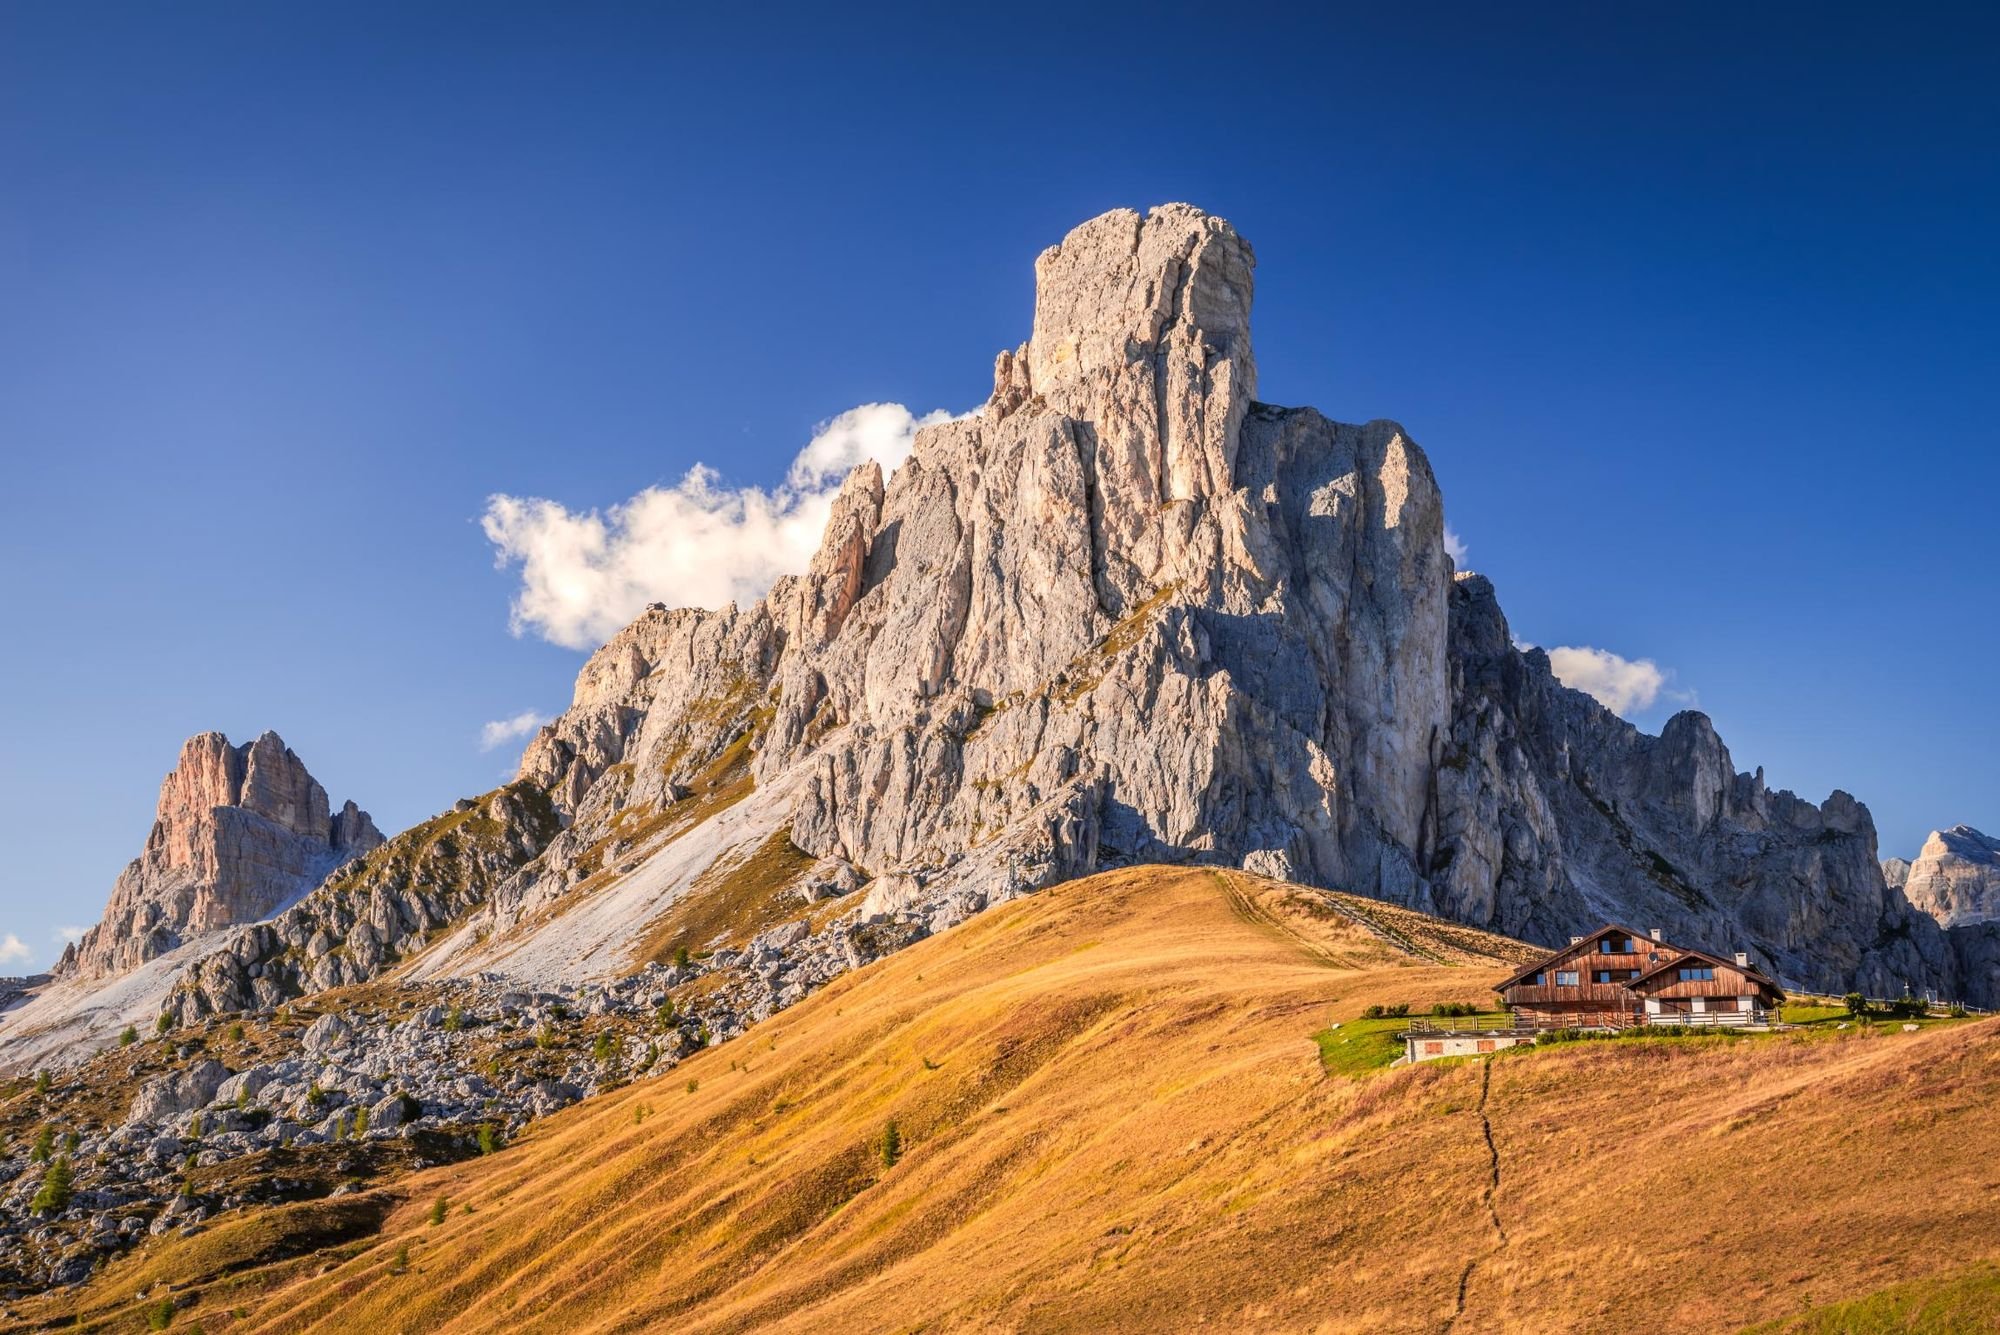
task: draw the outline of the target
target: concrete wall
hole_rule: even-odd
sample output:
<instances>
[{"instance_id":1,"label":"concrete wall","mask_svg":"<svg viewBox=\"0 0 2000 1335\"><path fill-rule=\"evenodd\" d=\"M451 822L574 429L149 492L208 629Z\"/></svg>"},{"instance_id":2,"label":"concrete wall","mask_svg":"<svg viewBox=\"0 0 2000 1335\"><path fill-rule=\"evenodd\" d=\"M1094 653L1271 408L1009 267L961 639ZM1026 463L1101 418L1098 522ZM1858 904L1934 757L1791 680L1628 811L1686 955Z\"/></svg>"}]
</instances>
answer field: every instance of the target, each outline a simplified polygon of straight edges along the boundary
<instances>
[{"instance_id":1,"label":"concrete wall","mask_svg":"<svg viewBox=\"0 0 2000 1335\"><path fill-rule=\"evenodd\" d=\"M1528 1035L1463 1033L1457 1034L1410 1035L1406 1040L1406 1059L1412 1062L1450 1057L1476 1056L1533 1041L1532 1035Z\"/></svg>"}]
</instances>

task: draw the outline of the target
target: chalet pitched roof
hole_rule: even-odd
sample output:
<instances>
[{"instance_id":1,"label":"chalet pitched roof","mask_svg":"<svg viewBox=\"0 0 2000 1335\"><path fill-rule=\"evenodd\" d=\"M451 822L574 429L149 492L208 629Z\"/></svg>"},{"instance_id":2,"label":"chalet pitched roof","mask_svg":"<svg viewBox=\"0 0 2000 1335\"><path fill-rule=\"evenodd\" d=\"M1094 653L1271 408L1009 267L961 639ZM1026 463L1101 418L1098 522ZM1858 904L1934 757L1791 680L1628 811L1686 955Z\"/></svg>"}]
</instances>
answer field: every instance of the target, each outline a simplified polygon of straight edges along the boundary
<instances>
[{"instance_id":1,"label":"chalet pitched roof","mask_svg":"<svg viewBox=\"0 0 2000 1335\"><path fill-rule=\"evenodd\" d=\"M1624 934L1637 942L1644 942L1651 946L1674 950L1682 954L1690 953L1681 948L1669 946L1665 943L1652 941L1650 934L1615 923L1608 923L1520 970L1514 975L1495 985L1495 990L1503 990L1519 983L1530 975L1547 969L1571 954L1590 953L1586 948L1608 933Z\"/></svg>"},{"instance_id":2,"label":"chalet pitched roof","mask_svg":"<svg viewBox=\"0 0 2000 1335\"><path fill-rule=\"evenodd\" d=\"M1776 991L1782 991L1778 984L1753 964L1741 964L1698 949L1682 948L1676 958L1664 961L1644 971L1637 977L1628 981L1627 986L1635 989L1651 980L1669 968L1685 964L1690 959L1700 960L1712 966L1734 969L1754 981L1767 986Z\"/></svg>"}]
</instances>

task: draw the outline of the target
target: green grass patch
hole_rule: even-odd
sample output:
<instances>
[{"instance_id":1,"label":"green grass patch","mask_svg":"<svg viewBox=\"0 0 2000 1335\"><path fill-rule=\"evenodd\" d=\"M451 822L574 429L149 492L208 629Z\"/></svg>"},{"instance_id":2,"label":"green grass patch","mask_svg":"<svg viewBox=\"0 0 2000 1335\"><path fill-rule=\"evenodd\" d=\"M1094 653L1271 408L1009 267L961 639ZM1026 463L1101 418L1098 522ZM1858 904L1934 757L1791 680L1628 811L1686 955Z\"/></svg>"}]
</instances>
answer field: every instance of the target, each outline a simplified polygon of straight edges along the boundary
<instances>
[{"instance_id":1,"label":"green grass patch","mask_svg":"<svg viewBox=\"0 0 2000 1335\"><path fill-rule=\"evenodd\" d=\"M1405 1052L1401 1036L1410 1023L1404 1017L1347 1021L1314 1034L1322 1065L1327 1074L1354 1077L1387 1067Z\"/></svg>"},{"instance_id":2,"label":"green grass patch","mask_svg":"<svg viewBox=\"0 0 2000 1335\"><path fill-rule=\"evenodd\" d=\"M1780 1008L1780 1017L1783 1022L1791 1024L1815 1024L1849 1018L1849 1013L1844 1006L1838 1005L1788 1002Z\"/></svg>"},{"instance_id":3,"label":"green grass patch","mask_svg":"<svg viewBox=\"0 0 2000 1335\"><path fill-rule=\"evenodd\" d=\"M1933 1335L1974 1335L2000 1328L2000 1265L1988 1261L1951 1273L1900 1283L1866 1296L1821 1307L1805 1314L1745 1328L1746 1335L1904 1335L1908 1332L1925 1332Z\"/></svg>"}]
</instances>

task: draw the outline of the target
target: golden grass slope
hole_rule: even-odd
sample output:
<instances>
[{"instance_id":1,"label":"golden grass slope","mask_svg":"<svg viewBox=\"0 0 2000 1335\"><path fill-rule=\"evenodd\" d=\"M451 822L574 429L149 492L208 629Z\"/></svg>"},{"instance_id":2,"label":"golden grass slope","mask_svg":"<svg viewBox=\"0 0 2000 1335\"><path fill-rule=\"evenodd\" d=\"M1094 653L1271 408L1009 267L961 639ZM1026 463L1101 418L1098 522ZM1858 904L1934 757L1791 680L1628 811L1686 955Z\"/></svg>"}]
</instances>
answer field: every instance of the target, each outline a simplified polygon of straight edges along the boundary
<instances>
[{"instance_id":1,"label":"golden grass slope","mask_svg":"<svg viewBox=\"0 0 2000 1335\"><path fill-rule=\"evenodd\" d=\"M1482 1063L1434 1063L1353 1078L1325 1073L1310 1035L1375 1003L1484 1000L1519 945L1403 914L1392 945L1307 891L1211 870L1144 868L1095 876L995 910L860 972L671 1073L568 1110L496 1156L411 1177L375 1240L187 1286L177 1322L209 1331L1097 1331L1101 1330L1490 1331L1707 1330L1787 1318L1917 1277L1958 1273L2000 1251L2000 1029L1995 1022L1850 1039L1658 1040L1571 1044ZM136 1329L142 1271L157 1303L176 1245L120 1262L82 1293L23 1309L36 1322L82 1313L85 1328ZM903 1157L887 1167L877 1147L893 1118Z\"/></svg>"}]
</instances>

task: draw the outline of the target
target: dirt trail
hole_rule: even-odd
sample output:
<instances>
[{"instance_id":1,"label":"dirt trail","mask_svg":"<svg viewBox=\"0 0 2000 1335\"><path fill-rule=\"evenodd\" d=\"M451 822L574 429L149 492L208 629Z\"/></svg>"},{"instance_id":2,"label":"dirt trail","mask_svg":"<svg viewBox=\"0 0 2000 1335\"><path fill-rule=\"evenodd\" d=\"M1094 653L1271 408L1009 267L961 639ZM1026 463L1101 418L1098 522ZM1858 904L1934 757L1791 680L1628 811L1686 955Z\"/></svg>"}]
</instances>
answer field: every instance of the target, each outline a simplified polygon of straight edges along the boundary
<instances>
[{"instance_id":1,"label":"dirt trail","mask_svg":"<svg viewBox=\"0 0 2000 1335\"><path fill-rule=\"evenodd\" d=\"M1480 1097L1477 1110L1489 1159L1489 1176L1482 1200L1495 1236L1494 1245L1485 1252L1468 1260L1460 1276L1454 1311L1444 1322L1442 1329L1449 1333L1464 1314L1470 1282L1477 1267L1509 1245L1508 1235L1497 1211L1496 1197L1501 1185L1501 1166L1488 1109L1493 1059L1489 1057L1482 1064Z\"/></svg>"}]
</instances>

